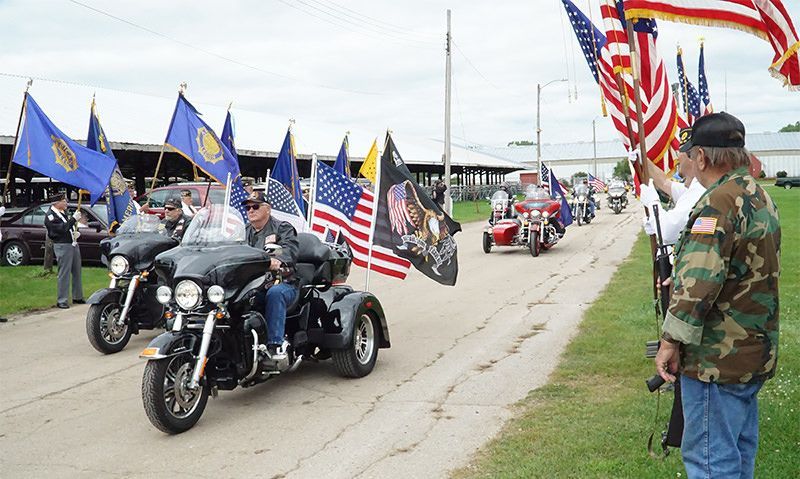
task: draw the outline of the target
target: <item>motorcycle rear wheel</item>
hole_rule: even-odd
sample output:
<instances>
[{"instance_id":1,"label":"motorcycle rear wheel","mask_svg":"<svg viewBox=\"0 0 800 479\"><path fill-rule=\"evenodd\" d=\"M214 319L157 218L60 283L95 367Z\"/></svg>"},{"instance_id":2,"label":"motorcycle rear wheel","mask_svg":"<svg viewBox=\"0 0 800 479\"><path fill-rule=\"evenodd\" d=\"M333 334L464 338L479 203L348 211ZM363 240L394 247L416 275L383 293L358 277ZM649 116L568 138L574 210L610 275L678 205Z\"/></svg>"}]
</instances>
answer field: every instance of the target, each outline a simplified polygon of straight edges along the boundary
<instances>
[{"instance_id":1,"label":"motorcycle rear wheel","mask_svg":"<svg viewBox=\"0 0 800 479\"><path fill-rule=\"evenodd\" d=\"M86 320L86 328L87 336L91 345L98 351L105 354L111 354L116 353L124 349L130 339L132 332L129 322L117 327L114 323L121 313L123 306L115 302L91 305L87 313Z\"/></svg>"},{"instance_id":2,"label":"motorcycle rear wheel","mask_svg":"<svg viewBox=\"0 0 800 479\"><path fill-rule=\"evenodd\" d=\"M530 235L529 246L530 253L534 257L538 257L540 252L539 231L532 231Z\"/></svg>"},{"instance_id":3,"label":"motorcycle rear wheel","mask_svg":"<svg viewBox=\"0 0 800 479\"><path fill-rule=\"evenodd\" d=\"M484 253L488 254L491 252L492 246L492 239L489 233L484 232L483 235L482 242L482 246Z\"/></svg>"},{"instance_id":4,"label":"motorcycle rear wheel","mask_svg":"<svg viewBox=\"0 0 800 479\"><path fill-rule=\"evenodd\" d=\"M371 373L377 360L378 346L379 323L370 313L363 313L353 323L353 339L350 347L343 349L335 349L331 351L334 364L339 374L349 378L361 378Z\"/></svg>"},{"instance_id":5,"label":"motorcycle rear wheel","mask_svg":"<svg viewBox=\"0 0 800 479\"><path fill-rule=\"evenodd\" d=\"M198 390L194 391L187 388L195 364L194 359L190 354L179 354L179 355L157 360L149 360L144 371L142 386L142 397L144 408L149 420L157 429L169 434L176 434L181 433L193 427L202 416L208 400L210 389L207 381L202 381Z\"/></svg>"}]
</instances>

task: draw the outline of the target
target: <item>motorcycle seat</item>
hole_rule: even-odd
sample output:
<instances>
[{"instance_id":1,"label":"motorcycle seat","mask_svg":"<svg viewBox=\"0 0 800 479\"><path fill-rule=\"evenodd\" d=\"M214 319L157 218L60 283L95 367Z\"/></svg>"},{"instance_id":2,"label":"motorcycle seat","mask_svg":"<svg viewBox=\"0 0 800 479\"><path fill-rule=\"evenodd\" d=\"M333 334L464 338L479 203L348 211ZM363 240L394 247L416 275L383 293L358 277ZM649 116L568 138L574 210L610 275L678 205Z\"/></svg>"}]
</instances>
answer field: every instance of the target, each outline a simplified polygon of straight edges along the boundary
<instances>
[{"instance_id":1,"label":"motorcycle seat","mask_svg":"<svg viewBox=\"0 0 800 479\"><path fill-rule=\"evenodd\" d=\"M319 240L315 235L307 233L298 233L299 250L297 262L295 266L295 270L301 287L309 285L317 285L330 284L331 280L331 269L329 261L331 254L331 249Z\"/></svg>"}]
</instances>

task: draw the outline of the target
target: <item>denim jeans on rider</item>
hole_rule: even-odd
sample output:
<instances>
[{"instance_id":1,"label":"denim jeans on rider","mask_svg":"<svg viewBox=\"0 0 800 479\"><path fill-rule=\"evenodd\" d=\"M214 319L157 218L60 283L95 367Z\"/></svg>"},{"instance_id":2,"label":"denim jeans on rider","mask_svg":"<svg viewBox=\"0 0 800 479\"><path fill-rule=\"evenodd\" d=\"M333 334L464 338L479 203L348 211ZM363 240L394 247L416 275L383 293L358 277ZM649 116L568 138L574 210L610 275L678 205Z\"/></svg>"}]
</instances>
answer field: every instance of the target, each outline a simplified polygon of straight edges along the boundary
<instances>
[{"instance_id":1,"label":"denim jeans on rider","mask_svg":"<svg viewBox=\"0 0 800 479\"><path fill-rule=\"evenodd\" d=\"M688 479L734 478L749 479L753 477L758 441L758 408L757 395L764 382L749 384L721 384L709 383L682 376L680 380L684 419L684 430L682 438L681 452Z\"/></svg>"},{"instance_id":2,"label":"denim jeans on rider","mask_svg":"<svg viewBox=\"0 0 800 479\"><path fill-rule=\"evenodd\" d=\"M595 217L595 211L596 205L594 199L590 199L588 203L589 205L590 215L591 217Z\"/></svg>"},{"instance_id":3,"label":"denim jeans on rider","mask_svg":"<svg viewBox=\"0 0 800 479\"><path fill-rule=\"evenodd\" d=\"M268 344L282 345L284 338L285 324L287 308L297 297L298 291L296 286L283 283L271 287L267 290L266 297L265 314L267 323L268 335Z\"/></svg>"}]
</instances>

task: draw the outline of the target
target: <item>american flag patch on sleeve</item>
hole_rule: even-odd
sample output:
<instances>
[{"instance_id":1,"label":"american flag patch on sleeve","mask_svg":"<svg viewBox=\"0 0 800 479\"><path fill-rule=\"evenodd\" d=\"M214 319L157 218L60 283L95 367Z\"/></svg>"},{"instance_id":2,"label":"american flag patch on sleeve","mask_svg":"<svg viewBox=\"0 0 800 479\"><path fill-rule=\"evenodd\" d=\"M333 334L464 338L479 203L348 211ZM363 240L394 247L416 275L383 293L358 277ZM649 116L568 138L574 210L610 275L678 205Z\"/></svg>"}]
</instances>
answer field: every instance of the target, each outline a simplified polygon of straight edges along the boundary
<instances>
[{"instance_id":1,"label":"american flag patch on sleeve","mask_svg":"<svg viewBox=\"0 0 800 479\"><path fill-rule=\"evenodd\" d=\"M717 218L713 217L698 217L693 224L691 230L691 234L713 234L715 231L717 222Z\"/></svg>"}]
</instances>

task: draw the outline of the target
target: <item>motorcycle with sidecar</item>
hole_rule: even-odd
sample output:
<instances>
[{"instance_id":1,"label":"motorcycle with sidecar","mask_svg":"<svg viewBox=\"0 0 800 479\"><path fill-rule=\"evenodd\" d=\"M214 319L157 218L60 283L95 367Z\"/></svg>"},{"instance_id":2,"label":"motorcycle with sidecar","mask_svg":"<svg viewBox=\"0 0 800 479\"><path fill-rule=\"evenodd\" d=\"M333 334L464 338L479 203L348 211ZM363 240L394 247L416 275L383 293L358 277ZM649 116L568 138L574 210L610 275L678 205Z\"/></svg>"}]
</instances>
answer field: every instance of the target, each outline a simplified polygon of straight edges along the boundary
<instances>
[{"instance_id":1,"label":"motorcycle with sidecar","mask_svg":"<svg viewBox=\"0 0 800 479\"><path fill-rule=\"evenodd\" d=\"M514 205L515 217L501 220L487 226L483 232L483 251L488 254L494 246L518 246L527 247L533 257L537 257L542 250L550 249L563 237L565 229L560 220L560 202L551 198L548 193L541 188L531 185L526 191L526 198Z\"/></svg>"},{"instance_id":2,"label":"motorcycle with sidecar","mask_svg":"<svg viewBox=\"0 0 800 479\"><path fill-rule=\"evenodd\" d=\"M267 325L259 299L266 294L266 289L282 280L285 272L269 272L270 259L276 252L274 245L266 245L264 250L248 246L243 221L235 210L216 205L196 213L180 246L157 256L155 268L166 283L157 290L157 298L166 308L167 331L151 341L139 356L147 360L142 383L143 406L151 423L163 432L174 434L189 430L201 418L210 394L216 396L218 391L253 386L280 375L292 372L303 362L332 359L338 373L344 377L359 378L370 374L377 361L378 349L390 347L389 331L381 303L370 292L358 291L345 284L351 267L352 255L347 245L326 244L311 234L298 233L299 255L294 270L298 283L298 299L287 310L285 337L288 345L286 358L274 359L266 347Z\"/></svg>"},{"instance_id":3,"label":"motorcycle with sidecar","mask_svg":"<svg viewBox=\"0 0 800 479\"><path fill-rule=\"evenodd\" d=\"M139 213L131 217L122 224L114 236L101 240L101 249L111 277L109 286L93 293L88 299L89 308L86 318L86 332L90 343L99 353L110 354L122 351L133 335L144 329L155 329L163 326L163 305L156 300L156 290L158 286L158 276L154 270L154 262L157 255L178 245L178 241L165 235L158 216Z\"/></svg>"}]
</instances>

